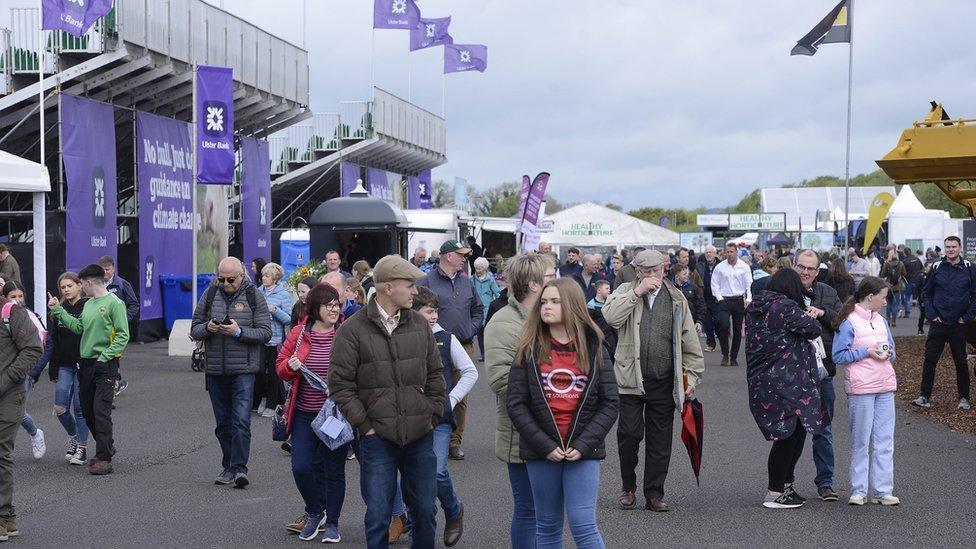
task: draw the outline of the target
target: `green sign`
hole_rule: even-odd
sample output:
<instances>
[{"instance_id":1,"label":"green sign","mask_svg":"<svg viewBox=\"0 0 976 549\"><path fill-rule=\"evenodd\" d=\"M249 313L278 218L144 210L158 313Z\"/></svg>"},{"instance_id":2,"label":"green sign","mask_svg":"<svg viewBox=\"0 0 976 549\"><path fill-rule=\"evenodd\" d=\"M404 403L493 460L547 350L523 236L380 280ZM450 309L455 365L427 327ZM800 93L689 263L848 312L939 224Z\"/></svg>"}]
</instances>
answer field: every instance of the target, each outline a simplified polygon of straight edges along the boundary
<instances>
[{"instance_id":1,"label":"green sign","mask_svg":"<svg viewBox=\"0 0 976 549\"><path fill-rule=\"evenodd\" d=\"M756 213L754 214L729 214L729 230L734 231L769 231L782 232L786 230L786 213Z\"/></svg>"}]
</instances>

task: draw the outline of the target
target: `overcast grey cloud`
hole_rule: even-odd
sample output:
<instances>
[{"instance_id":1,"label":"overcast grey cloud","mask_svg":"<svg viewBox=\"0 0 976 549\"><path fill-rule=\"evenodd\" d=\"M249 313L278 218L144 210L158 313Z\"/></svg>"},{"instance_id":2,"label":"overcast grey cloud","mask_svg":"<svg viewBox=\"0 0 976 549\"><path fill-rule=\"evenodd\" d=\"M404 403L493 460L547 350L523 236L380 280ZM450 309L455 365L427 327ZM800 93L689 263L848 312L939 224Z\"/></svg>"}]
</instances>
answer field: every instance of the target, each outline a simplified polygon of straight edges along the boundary
<instances>
[{"instance_id":1,"label":"overcast grey cloud","mask_svg":"<svg viewBox=\"0 0 976 549\"><path fill-rule=\"evenodd\" d=\"M562 201L598 200L632 206L725 206L755 188L844 172L847 68L847 44L824 45L815 57L789 57L790 48L835 5L835 0L761 0L752 2L587 0L506 0L472 1L422 0L417 3L426 17L454 16L451 29L456 42L489 45L488 72L446 75L446 108L449 164L435 170L434 178L464 177L480 188L543 170L552 172L551 193ZM874 162L894 145L902 129L923 116L930 99L942 100L951 116L976 116L976 83L969 28L976 17L976 3L953 0L860 0L855 7L855 87L852 173L875 170ZM370 93L372 1L368 0L308 0L307 39L311 67L312 109L333 111L340 100L361 99ZM418 105L440 114L443 80L441 48L409 53L406 31L376 30L373 69L376 85L406 98L408 93ZM297 43L302 43L301 1L225 0L225 8Z\"/></svg>"}]
</instances>

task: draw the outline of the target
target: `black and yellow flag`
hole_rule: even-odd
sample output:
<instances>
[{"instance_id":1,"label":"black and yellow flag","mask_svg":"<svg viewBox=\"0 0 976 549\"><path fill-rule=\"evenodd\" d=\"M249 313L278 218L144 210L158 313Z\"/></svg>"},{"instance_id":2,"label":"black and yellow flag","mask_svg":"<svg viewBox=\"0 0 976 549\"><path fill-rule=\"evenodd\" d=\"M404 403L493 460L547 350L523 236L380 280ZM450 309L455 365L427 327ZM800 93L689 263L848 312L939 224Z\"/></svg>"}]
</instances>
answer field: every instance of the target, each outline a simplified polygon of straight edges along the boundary
<instances>
[{"instance_id":1,"label":"black and yellow flag","mask_svg":"<svg viewBox=\"0 0 976 549\"><path fill-rule=\"evenodd\" d=\"M798 41L796 46L791 50L791 55L804 55L811 56L815 54L821 44L830 43L849 43L851 39L852 8L853 0L841 0L839 4L820 22L808 33Z\"/></svg>"}]
</instances>

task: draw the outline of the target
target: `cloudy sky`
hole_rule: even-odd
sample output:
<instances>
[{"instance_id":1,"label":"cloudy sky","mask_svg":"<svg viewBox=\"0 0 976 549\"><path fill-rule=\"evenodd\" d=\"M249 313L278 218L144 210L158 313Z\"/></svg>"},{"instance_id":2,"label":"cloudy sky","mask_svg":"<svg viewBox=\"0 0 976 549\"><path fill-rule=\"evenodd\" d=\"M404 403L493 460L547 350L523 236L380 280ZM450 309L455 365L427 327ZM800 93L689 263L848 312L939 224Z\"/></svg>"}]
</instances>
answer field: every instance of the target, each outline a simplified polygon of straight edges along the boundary
<instances>
[{"instance_id":1,"label":"cloudy sky","mask_svg":"<svg viewBox=\"0 0 976 549\"><path fill-rule=\"evenodd\" d=\"M844 176L848 45L824 45L815 57L789 56L790 48L835 5L835 0L754 0L750 2L722 2L718 0L418 0L424 17L454 16L451 29L455 42L488 44L489 71L446 76L446 109L449 163L433 172L435 179L459 176L481 188L544 170L551 171L550 193L563 202L592 200L622 204L629 209L644 206L726 206L758 186L774 186L826 174ZM976 2L953 0L858 0L855 8L853 173L875 170L874 161L893 147L902 129L925 114L930 99L942 101L951 116L976 116L976 66L972 52L971 25L976 18ZM333 112L339 101L365 98L370 91L372 1L368 0L308 0L307 47L310 53L312 109ZM376 30L374 72L377 85L405 98L409 92L414 103L440 114L443 85L441 48L409 53L406 31ZM301 0L225 0L226 9L298 44L302 43Z\"/></svg>"}]
</instances>

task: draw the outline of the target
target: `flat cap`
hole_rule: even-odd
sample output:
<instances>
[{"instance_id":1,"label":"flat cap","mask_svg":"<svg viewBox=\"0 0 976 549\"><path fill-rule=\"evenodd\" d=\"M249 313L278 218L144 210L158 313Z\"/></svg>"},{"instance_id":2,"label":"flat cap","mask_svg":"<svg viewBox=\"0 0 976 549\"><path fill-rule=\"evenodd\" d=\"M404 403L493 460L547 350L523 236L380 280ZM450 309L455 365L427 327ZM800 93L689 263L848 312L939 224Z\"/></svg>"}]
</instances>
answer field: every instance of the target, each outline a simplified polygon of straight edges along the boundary
<instances>
[{"instance_id":1,"label":"flat cap","mask_svg":"<svg viewBox=\"0 0 976 549\"><path fill-rule=\"evenodd\" d=\"M373 278L376 283L390 282L397 279L412 280L416 280L425 276L423 272L407 260L397 255L389 255L380 259L373 268Z\"/></svg>"},{"instance_id":2,"label":"flat cap","mask_svg":"<svg viewBox=\"0 0 976 549\"><path fill-rule=\"evenodd\" d=\"M655 250L644 250L636 255L633 261L635 267L646 268L655 267L662 264L663 262L662 254Z\"/></svg>"}]
</instances>

